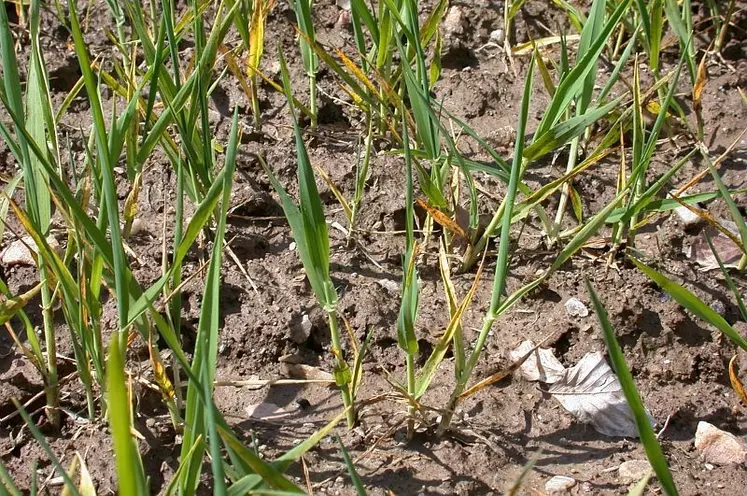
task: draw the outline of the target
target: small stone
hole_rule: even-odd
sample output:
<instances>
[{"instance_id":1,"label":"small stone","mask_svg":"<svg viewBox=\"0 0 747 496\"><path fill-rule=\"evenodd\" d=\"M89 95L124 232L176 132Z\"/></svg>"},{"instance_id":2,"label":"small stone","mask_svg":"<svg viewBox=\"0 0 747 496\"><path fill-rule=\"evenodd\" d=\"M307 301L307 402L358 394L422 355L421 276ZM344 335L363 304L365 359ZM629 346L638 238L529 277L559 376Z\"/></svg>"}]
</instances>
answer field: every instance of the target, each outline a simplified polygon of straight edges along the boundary
<instances>
[{"instance_id":1,"label":"small stone","mask_svg":"<svg viewBox=\"0 0 747 496\"><path fill-rule=\"evenodd\" d=\"M289 244L289 249L290 251L294 251L296 248L296 242L294 241Z\"/></svg>"},{"instance_id":2,"label":"small stone","mask_svg":"<svg viewBox=\"0 0 747 496\"><path fill-rule=\"evenodd\" d=\"M618 469L618 476L624 483L636 482L642 479L648 472L651 468L650 463L646 460L628 460L621 464Z\"/></svg>"},{"instance_id":3,"label":"small stone","mask_svg":"<svg viewBox=\"0 0 747 496\"><path fill-rule=\"evenodd\" d=\"M153 418L148 418L145 423L148 428L152 428L155 426L156 422L157 421Z\"/></svg>"},{"instance_id":4,"label":"small stone","mask_svg":"<svg viewBox=\"0 0 747 496\"><path fill-rule=\"evenodd\" d=\"M35 266L36 262L32 253L38 254L38 248L32 237L25 237L12 243L0 254L0 261L3 265L8 266L22 265L29 266ZM52 235L46 239L50 248L60 254L61 248L57 240Z\"/></svg>"},{"instance_id":5,"label":"small stone","mask_svg":"<svg viewBox=\"0 0 747 496\"><path fill-rule=\"evenodd\" d=\"M30 246L33 246L35 252L36 246L30 238L24 238L23 243L21 240L15 241L8 246L2 255L2 261L3 265L8 266L22 265L27 266L32 266L36 264L35 260L31 252ZM29 246L25 246L24 242L28 242Z\"/></svg>"},{"instance_id":6,"label":"small stone","mask_svg":"<svg viewBox=\"0 0 747 496\"><path fill-rule=\"evenodd\" d=\"M279 60L276 58L267 57L263 62L264 68L265 66L266 74L270 74L275 75L279 74L281 70L281 66Z\"/></svg>"},{"instance_id":7,"label":"small stone","mask_svg":"<svg viewBox=\"0 0 747 496\"><path fill-rule=\"evenodd\" d=\"M381 279L376 281L381 287L392 293L399 293L399 285L396 281L389 279Z\"/></svg>"},{"instance_id":8,"label":"small stone","mask_svg":"<svg viewBox=\"0 0 747 496\"><path fill-rule=\"evenodd\" d=\"M686 228L693 227L701 222L701 217L696 214L686 207L684 206L680 206L675 209L675 212L682 224Z\"/></svg>"},{"instance_id":9,"label":"small stone","mask_svg":"<svg viewBox=\"0 0 747 496\"><path fill-rule=\"evenodd\" d=\"M132 222L130 229L130 234L131 236L135 236L142 232L146 231L145 223L139 218L135 218Z\"/></svg>"},{"instance_id":10,"label":"small stone","mask_svg":"<svg viewBox=\"0 0 747 496\"><path fill-rule=\"evenodd\" d=\"M303 344L309 339L313 326L312 322L307 314L303 314L301 318L301 322L291 326L290 332L291 338L296 344Z\"/></svg>"},{"instance_id":11,"label":"small stone","mask_svg":"<svg viewBox=\"0 0 747 496\"><path fill-rule=\"evenodd\" d=\"M569 492L571 488L575 486L576 480L570 477L564 476L553 476L545 485L545 490L550 496L555 495L561 495Z\"/></svg>"},{"instance_id":12,"label":"small stone","mask_svg":"<svg viewBox=\"0 0 747 496\"><path fill-rule=\"evenodd\" d=\"M457 35L462 33L465 25L465 16L461 7L457 6L453 6L448 11L442 25L443 32L445 36L450 36Z\"/></svg>"},{"instance_id":13,"label":"small stone","mask_svg":"<svg viewBox=\"0 0 747 496\"><path fill-rule=\"evenodd\" d=\"M711 306L712 309L721 316L724 317L726 314L726 307L723 301L719 300L714 300Z\"/></svg>"},{"instance_id":14,"label":"small stone","mask_svg":"<svg viewBox=\"0 0 747 496\"><path fill-rule=\"evenodd\" d=\"M501 45L504 43L505 39L505 30L500 28L495 30L490 33L490 40L491 42L496 44Z\"/></svg>"},{"instance_id":15,"label":"small stone","mask_svg":"<svg viewBox=\"0 0 747 496\"><path fill-rule=\"evenodd\" d=\"M585 317L589 315L589 312L586 306L576 297L571 297L565 304L565 308L568 315L572 317Z\"/></svg>"},{"instance_id":16,"label":"small stone","mask_svg":"<svg viewBox=\"0 0 747 496\"><path fill-rule=\"evenodd\" d=\"M744 464L747 460L747 451L742 441L732 434L719 429L711 424L703 421L699 421L695 437L695 447L700 452L704 462L716 465Z\"/></svg>"}]
</instances>

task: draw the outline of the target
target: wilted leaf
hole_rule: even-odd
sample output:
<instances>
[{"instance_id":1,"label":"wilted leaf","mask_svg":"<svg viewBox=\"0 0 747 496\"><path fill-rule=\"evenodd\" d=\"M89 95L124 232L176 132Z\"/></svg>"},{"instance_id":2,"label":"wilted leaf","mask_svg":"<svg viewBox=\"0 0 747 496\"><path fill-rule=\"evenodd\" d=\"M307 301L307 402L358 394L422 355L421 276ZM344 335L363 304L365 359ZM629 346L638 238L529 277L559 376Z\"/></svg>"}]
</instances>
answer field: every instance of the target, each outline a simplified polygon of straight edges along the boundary
<instances>
[{"instance_id":1,"label":"wilted leaf","mask_svg":"<svg viewBox=\"0 0 747 496\"><path fill-rule=\"evenodd\" d=\"M523 378L529 381L538 381L551 384L555 383L563 377L565 372L565 368L557 359L554 355L552 350L547 348L539 348L520 366L518 371ZM509 353L512 361L516 361L529 352L536 346L534 342L530 340L526 340L521 343L519 347Z\"/></svg>"},{"instance_id":2,"label":"wilted leaf","mask_svg":"<svg viewBox=\"0 0 747 496\"><path fill-rule=\"evenodd\" d=\"M635 420L626 400L618 378L606 362L601 352L593 352L585 355L578 364L566 370L562 378L548 390L562 405L580 421L591 423L598 432L609 436L630 437L638 437ZM649 416L653 426L653 419Z\"/></svg>"}]
</instances>

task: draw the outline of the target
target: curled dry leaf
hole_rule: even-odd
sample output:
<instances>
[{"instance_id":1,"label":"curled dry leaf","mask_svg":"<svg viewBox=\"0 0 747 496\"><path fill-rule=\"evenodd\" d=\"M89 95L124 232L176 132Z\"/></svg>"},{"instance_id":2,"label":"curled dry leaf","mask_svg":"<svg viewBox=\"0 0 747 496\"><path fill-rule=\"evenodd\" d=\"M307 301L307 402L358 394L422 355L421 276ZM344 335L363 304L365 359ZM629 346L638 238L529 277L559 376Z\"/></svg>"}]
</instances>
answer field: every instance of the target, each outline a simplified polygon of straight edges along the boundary
<instances>
[{"instance_id":1,"label":"curled dry leaf","mask_svg":"<svg viewBox=\"0 0 747 496\"><path fill-rule=\"evenodd\" d=\"M529 381L538 381L550 384L555 383L563 377L565 370L563 366L554 355L552 350L547 348L539 348L526 359L521 365L518 370L519 374L525 379ZM536 346L534 342L530 340L526 340L521 343L519 347L509 353L512 361L516 361L532 350Z\"/></svg>"},{"instance_id":2,"label":"curled dry leaf","mask_svg":"<svg viewBox=\"0 0 747 496\"><path fill-rule=\"evenodd\" d=\"M618 378L606 362L601 352L593 352L585 355L578 364L565 370L563 377L549 388L549 393L560 402L562 406L576 417L580 421L590 423L599 432L608 436L627 437L639 437L633 415L627 403ZM649 416L652 425L654 425L653 419Z\"/></svg>"}]
</instances>

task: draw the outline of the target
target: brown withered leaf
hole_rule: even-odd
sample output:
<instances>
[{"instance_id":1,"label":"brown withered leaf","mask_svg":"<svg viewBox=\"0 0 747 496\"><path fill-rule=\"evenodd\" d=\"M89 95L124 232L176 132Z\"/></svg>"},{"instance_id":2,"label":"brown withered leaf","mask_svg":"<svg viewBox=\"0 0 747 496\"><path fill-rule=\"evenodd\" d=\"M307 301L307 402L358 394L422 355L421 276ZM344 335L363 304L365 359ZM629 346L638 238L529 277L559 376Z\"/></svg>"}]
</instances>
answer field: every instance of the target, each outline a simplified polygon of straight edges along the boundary
<instances>
[{"instance_id":1,"label":"brown withered leaf","mask_svg":"<svg viewBox=\"0 0 747 496\"><path fill-rule=\"evenodd\" d=\"M422 199L417 199L418 205L429 213L434 220L436 222L444 228L459 236L464 240L469 240L469 237L464 229L459 224L437 208L432 206Z\"/></svg>"},{"instance_id":2,"label":"brown withered leaf","mask_svg":"<svg viewBox=\"0 0 747 496\"><path fill-rule=\"evenodd\" d=\"M729 363L729 375L731 384L733 388L737 394L744 405L747 405L747 396L745 392L744 386L739 376L737 365L737 361L738 355L734 355Z\"/></svg>"}]
</instances>

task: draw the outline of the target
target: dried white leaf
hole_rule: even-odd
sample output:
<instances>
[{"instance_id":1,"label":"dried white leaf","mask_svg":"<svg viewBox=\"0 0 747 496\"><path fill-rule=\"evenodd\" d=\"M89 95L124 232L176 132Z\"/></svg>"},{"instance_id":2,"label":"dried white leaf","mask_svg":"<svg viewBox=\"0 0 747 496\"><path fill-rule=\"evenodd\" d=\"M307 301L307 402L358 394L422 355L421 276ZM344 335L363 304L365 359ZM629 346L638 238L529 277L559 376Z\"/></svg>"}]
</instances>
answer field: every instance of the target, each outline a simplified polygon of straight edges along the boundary
<instances>
[{"instance_id":1,"label":"dried white leaf","mask_svg":"<svg viewBox=\"0 0 747 496\"><path fill-rule=\"evenodd\" d=\"M714 248L725 267L737 267L739 261L743 253L740 247L731 238L712 226L707 226L700 234L690 248L689 258L695 261L705 271L718 269L719 265L706 239L706 232L711 239ZM734 235L738 240L740 235L737 225L733 222L725 220L719 220L719 223Z\"/></svg>"},{"instance_id":2,"label":"dried white leaf","mask_svg":"<svg viewBox=\"0 0 747 496\"><path fill-rule=\"evenodd\" d=\"M560 402L562 406L582 422L590 423L600 433L611 436L624 437L639 437L633 415L627 403L618 378L606 362L601 352L593 352L585 355L578 364L566 370L563 377L549 388L549 392ZM655 421L648 415L653 427Z\"/></svg>"},{"instance_id":3,"label":"dried white leaf","mask_svg":"<svg viewBox=\"0 0 747 496\"><path fill-rule=\"evenodd\" d=\"M262 403L254 404L246 406L246 412L249 417L264 420L278 420L290 415L292 413L274 403L264 402Z\"/></svg>"},{"instance_id":4,"label":"dried white leaf","mask_svg":"<svg viewBox=\"0 0 747 496\"><path fill-rule=\"evenodd\" d=\"M552 350L547 348L539 348L527 358L527 360L519 367L518 371L523 378L529 381L538 381L551 384L556 382L563 377L565 370L563 366L554 355ZM515 362L531 351L537 345L529 339L521 343L519 347L509 353L511 360Z\"/></svg>"}]
</instances>

